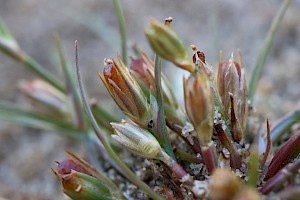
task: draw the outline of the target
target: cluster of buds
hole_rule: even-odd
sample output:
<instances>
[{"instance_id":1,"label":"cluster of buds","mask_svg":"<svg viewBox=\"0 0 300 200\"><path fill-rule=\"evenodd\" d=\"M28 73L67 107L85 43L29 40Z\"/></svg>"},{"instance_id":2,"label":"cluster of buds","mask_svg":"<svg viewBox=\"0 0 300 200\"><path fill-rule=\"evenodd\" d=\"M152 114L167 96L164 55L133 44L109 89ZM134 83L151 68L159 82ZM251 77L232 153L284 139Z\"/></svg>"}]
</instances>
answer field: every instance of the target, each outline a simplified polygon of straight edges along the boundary
<instances>
[{"instance_id":1,"label":"cluster of buds","mask_svg":"<svg viewBox=\"0 0 300 200\"><path fill-rule=\"evenodd\" d=\"M46 124L48 129L71 131L92 142L93 148L89 153L92 157L98 149L105 160L126 178L135 184L153 199L162 199L159 195L164 195L167 199L258 200L264 195L275 194L284 199L292 199L299 196L300 187L298 181L291 181L293 176L299 179L300 159L300 132L294 133L276 152L272 150L272 144L278 143L280 133L285 131L299 119L299 110L286 118L274 128L276 133L272 135L267 119L267 138L265 151L261 155L256 147L264 141L259 132L253 142L247 141L245 128L254 129L248 122L248 93L246 85L245 74L239 50L237 63L232 55L228 61L223 62L221 52L217 72L206 62L205 54L192 45L193 55L191 56L171 27L172 18L166 18L164 24L152 19L145 31L146 38L156 54L155 63L141 50L137 48L138 58L131 57L130 70L118 55L117 61L105 58L103 75L98 74L106 88L127 119L119 123L112 117L96 109L92 112L83 88L78 65L77 42L75 42L77 75L83 104L79 103L79 95L67 64L62 52L62 48L58 47L67 80L65 88L22 50L0 20L0 50L31 70L44 80L22 81L19 85L19 89L38 112L28 112L9 106L0 105L1 117L17 122L41 127ZM104 174L70 152L66 152L70 157L62 162L57 162L58 168L52 170L62 185L63 191L71 198L77 200L94 200L103 199L107 200L131 198ZM160 164L159 177L167 177L165 181L150 181L161 187L160 194L155 193L133 173L116 154L112 145L123 147L132 153ZM166 78L161 72L161 58L171 62L178 67L190 73L183 81L185 110L181 109ZM88 126L81 111L83 106L92 125ZM91 134L93 127L100 140L97 144ZM68 120L74 116L78 118L76 127ZM104 132L99 128L96 119L105 126ZM281 190L286 186L286 191Z\"/></svg>"},{"instance_id":2,"label":"cluster of buds","mask_svg":"<svg viewBox=\"0 0 300 200\"><path fill-rule=\"evenodd\" d=\"M141 58L132 58L129 71L118 56L120 67L112 60L105 60L104 77L100 76L109 92L120 108L133 122L111 123L116 133L112 137L121 145L133 153L143 157L162 161L176 176L181 184L197 198L209 197L211 199L260 199L258 192L252 188L244 185L242 177L247 177L247 166L249 159L241 160L246 155L240 153L248 150L241 146L245 145L244 135L248 114L248 95L245 78L245 74L242 64L240 52L238 52L238 62L234 61L233 54L227 62L222 62L221 52L217 76L211 66L206 62L204 53L199 51L193 46L194 55L190 58L182 43L170 28L170 20L166 20L164 25L152 19L144 32L152 48L158 55L190 73L189 77L183 79L185 114L180 108L166 80L165 76L161 75L163 102L166 108L165 117L166 123L170 129L177 133L180 128L183 132L187 130L192 136L192 141L184 140L201 159L196 159L176 147L176 152L181 152L178 158L184 160L203 162L208 171L208 175L212 175L211 179L203 184L193 178L172 156L168 155L163 147L149 127L149 122L155 118L147 103L147 95L156 94L155 63L142 51L138 49ZM204 193L199 188L199 184L208 189ZM184 126L187 122L191 127ZM219 169L220 166L228 169ZM159 107L155 112L160 112ZM260 178L265 175L261 174Z\"/></svg>"},{"instance_id":3,"label":"cluster of buds","mask_svg":"<svg viewBox=\"0 0 300 200\"><path fill-rule=\"evenodd\" d=\"M234 61L233 54L227 62L222 62L221 55L217 74L207 62L204 53L191 46L194 53L191 58L180 40L170 26L172 20L168 18L164 24L151 20L145 32L147 38L151 46L158 56L167 60L190 73L187 78L183 78L185 112L181 109L164 74L159 75L160 68L159 61L153 62L142 50L138 49L139 58L132 57L129 69L118 55L118 63L111 59L105 59L103 76L99 73L100 78L111 96L127 118L120 123L114 122L110 123L114 132L111 137L118 144L134 154L150 160L156 160L172 180L172 189L165 187L161 190L167 199L175 199L175 192L182 199L201 199L224 200L228 199L239 200L256 200L261 198L261 194L265 195L280 188L287 179L284 175L284 170L294 175L300 167L299 161L290 165L286 165L299 155L300 149L295 143L299 143L300 134L298 133L288 141L283 150L279 150L272 160L268 163L268 157L271 147L270 140L264 156L260 156L256 151L249 151L248 147L250 143L244 138L248 114L248 100L245 74L242 64L240 53L238 51L238 62ZM115 185L103 175L81 160L71 154L71 158L59 164L58 170L52 170L62 183L65 193L74 199L98 199L122 198L122 195ZM186 162L193 167L197 166L202 173L196 173L193 168L194 177L189 173ZM257 164L261 160L261 167ZM99 192L99 196L92 196ZM268 139L271 133L268 131ZM251 149L255 149L255 143ZM247 180L250 184L244 184ZM292 152L289 156L287 152Z\"/></svg>"},{"instance_id":4,"label":"cluster of buds","mask_svg":"<svg viewBox=\"0 0 300 200\"><path fill-rule=\"evenodd\" d=\"M147 93L153 92L155 94L156 94L155 71L154 73L155 68L155 64L149 57L146 53L141 50L138 51L141 53L141 58L136 59L132 58L132 61L130 65L130 72L133 76L138 82L144 91L145 89ZM161 80L162 94L164 102L165 110L165 114L168 121L169 119L172 123L181 124L187 120L184 113L180 107L176 98L165 75L162 73Z\"/></svg>"}]
</instances>

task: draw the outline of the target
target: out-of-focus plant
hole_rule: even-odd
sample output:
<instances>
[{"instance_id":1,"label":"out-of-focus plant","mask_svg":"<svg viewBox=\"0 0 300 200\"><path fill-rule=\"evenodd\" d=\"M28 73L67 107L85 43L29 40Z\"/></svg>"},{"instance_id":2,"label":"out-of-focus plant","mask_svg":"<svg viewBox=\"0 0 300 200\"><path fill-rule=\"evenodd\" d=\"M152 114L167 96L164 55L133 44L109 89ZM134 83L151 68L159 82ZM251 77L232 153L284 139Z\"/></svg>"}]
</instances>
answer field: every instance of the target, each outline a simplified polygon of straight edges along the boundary
<instances>
[{"instance_id":1,"label":"out-of-focus plant","mask_svg":"<svg viewBox=\"0 0 300 200\"><path fill-rule=\"evenodd\" d=\"M7 102L0 102L0 119L28 126L57 132L83 140L91 165L67 151L70 158L58 163L58 169L51 169L62 184L63 192L73 199L144 199L148 197L154 199L201 199L224 200L229 199L240 200L245 199L254 200L275 195L289 199L299 196L299 185L296 181L300 167L299 155L300 149L300 132L291 133L286 143L281 138L294 123L299 122L299 109L288 115L271 129L267 121L266 142L260 134L255 132L254 141L247 140L247 136L256 130L248 120L248 116L253 115L254 99L255 90L278 25L291 0L285 0L273 23L253 74L248 93L240 50L236 61L233 56L227 61L223 63L221 52L217 71L205 61L205 54L192 45L193 55L190 55L182 42L171 28L172 18L166 18L165 24L151 19L145 30L146 37L156 56L153 62L142 49L136 48L137 56L131 56L131 63L127 66L126 35L125 23L120 1L116 0L114 3L119 21L122 46L122 57L118 55L117 62L113 59L104 59L104 75L98 74L110 95L127 118L121 121L117 116L108 112L88 99L82 83L78 58L78 45L75 41L75 58L76 72L66 57L57 35L55 41L64 74L64 84L57 80L38 63L24 52L2 22L0 24L0 50L32 71L38 78L34 80L19 82L19 89L32 105L31 109L26 109ZM166 76L161 73L162 59L172 62L176 66L190 73L188 77L183 79L185 109L180 107L167 80ZM119 180L109 174L107 167L99 159L99 155L118 174ZM132 168L138 170L133 172L125 163L124 159L131 159L135 164ZM146 196L139 197L137 188L133 190L129 182L139 188ZM152 174L147 179L140 176L143 170ZM262 143L266 143L265 149L262 153L257 146ZM144 167L146 158L151 168ZM287 184L289 193L285 192L284 188Z\"/></svg>"}]
</instances>

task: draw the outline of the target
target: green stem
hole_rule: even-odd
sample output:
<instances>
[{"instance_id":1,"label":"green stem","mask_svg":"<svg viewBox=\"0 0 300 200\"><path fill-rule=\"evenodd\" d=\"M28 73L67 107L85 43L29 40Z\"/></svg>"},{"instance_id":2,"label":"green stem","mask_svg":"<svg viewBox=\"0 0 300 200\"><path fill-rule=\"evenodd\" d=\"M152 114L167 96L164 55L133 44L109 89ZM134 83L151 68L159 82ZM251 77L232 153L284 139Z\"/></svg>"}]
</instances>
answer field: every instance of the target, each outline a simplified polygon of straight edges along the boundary
<instances>
[{"instance_id":1,"label":"green stem","mask_svg":"<svg viewBox=\"0 0 300 200\"><path fill-rule=\"evenodd\" d=\"M83 138L83 144L87 153L88 159L93 166L98 170L102 172L104 172L104 170L99 161L98 156L99 155L97 151L95 142L92 140L94 139L89 136L89 133L87 133ZM91 131L93 131L92 128Z\"/></svg>"},{"instance_id":2,"label":"green stem","mask_svg":"<svg viewBox=\"0 0 300 200\"><path fill-rule=\"evenodd\" d=\"M54 36L54 40L59 56L61 64L64 74L66 83L66 87L65 91L68 96L71 100L71 103L73 107L72 111L71 111L73 116L74 114L76 118L76 124L78 128L81 132L85 132L86 131L86 127L84 115L82 108L82 104L81 104L79 95L74 74L71 64L69 63L67 59L63 48L61 44L59 36L56 33Z\"/></svg>"},{"instance_id":3,"label":"green stem","mask_svg":"<svg viewBox=\"0 0 300 200\"><path fill-rule=\"evenodd\" d=\"M97 136L103 145L111 159L115 161L116 164L120 167L130 180L131 181L135 184L153 199L155 200L159 200L164 199L150 189L148 185L147 185L138 178L123 162L116 154L105 137L97 124L97 123L93 115L90 107L88 101L86 93L82 83L81 74L79 68L78 60L77 41L75 41L75 48L76 66L78 82L80 90L80 92L84 107L89 119L91 124L94 129Z\"/></svg>"},{"instance_id":4,"label":"green stem","mask_svg":"<svg viewBox=\"0 0 300 200\"><path fill-rule=\"evenodd\" d=\"M45 116L41 114L31 112L23 110L15 105L7 102L2 102L1 100L0 105L0 120L8 121L25 126L45 130L49 130L66 136L70 136L77 139L82 139L82 133L72 124L60 118L58 119L54 117Z\"/></svg>"},{"instance_id":5,"label":"green stem","mask_svg":"<svg viewBox=\"0 0 300 200\"><path fill-rule=\"evenodd\" d=\"M155 80L157 96L158 110L157 118L156 123L154 126L158 128L156 133L158 137L159 141L164 149L168 155L175 159L175 156L173 152L169 135L166 125L164 110L163 97L162 93L161 80L161 57L160 59L158 55L156 55L155 64Z\"/></svg>"},{"instance_id":6,"label":"green stem","mask_svg":"<svg viewBox=\"0 0 300 200\"><path fill-rule=\"evenodd\" d=\"M262 74L264 67L266 59L269 53L272 46L273 41L275 34L276 33L285 13L291 1L292 0L286 0L282 2L281 6L276 15L272 23L266 38L265 41L264 47L260 53L253 72L250 83L249 90L249 99L252 105L253 102L257 86Z\"/></svg>"},{"instance_id":7,"label":"green stem","mask_svg":"<svg viewBox=\"0 0 300 200\"><path fill-rule=\"evenodd\" d=\"M254 144L250 151L250 157L249 164L248 175L249 179L248 181L248 185L254 188L258 187L257 186L257 182L259 177L259 171L258 173L259 167L259 155L257 151L257 146L255 145Z\"/></svg>"},{"instance_id":8,"label":"green stem","mask_svg":"<svg viewBox=\"0 0 300 200\"><path fill-rule=\"evenodd\" d=\"M95 104L92 104L91 107L93 113L98 123L99 123L108 130L112 131L113 130L111 124L110 126L110 122L116 122L121 120L119 119L108 112L101 107Z\"/></svg>"},{"instance_id":9,"label":"green stem","mask_svg":"<svg viewBox=\"0 0 300 200\"><path fill-rule=\"evenodd\" d=\"M272 144L276 144L280 139L283 134L291 128L291 126L295 124L296 123L300 122L300 108L295 111L291 113L290 113L282 119L276 124L275 124L270 133L271 137Z\"/></svg>"},{"instance_id":10,"label":"green stem","mask_svg":"<svg viewBox=\"0 0 300 200\"><path fill-rule=\"evenodd\" d=\"M122 57L122 59L126 66L128 64L127 61L127 53L126 36L126 26L124 14L120 0L113 0L114 5L115 9L115 11L117 15L119 26L120 35L121 39Z\"/></svg>"},{"instance_id":11,"label":"green stem","mask_svg":"<svg viewBox=\"0 0 300 200\"><path fill-rule=\"evenodd\" d=\"M56 88L61 91L64 91L64 88L60 82L50 73L42 66L36 61L25 53L25 52L18 48L14 48L9 46L5 41L0 38L0 51L1 51L5 54L10 57L14 60L23 65L32 72L40 77L52 85Z\"/></svg>"},{"instance_id":12,"label":"green stem","mask_svg":"<svg viewBox=\"0 0 300 200\"><path fill-rule=\"evenodd\" d=\"M175 155L185 162L194 163L198 164L203 163L203 160L197 157L192 156L191 154L179 148L174 148L174 150L173 150Z\"/></svg>"}]
</instances>

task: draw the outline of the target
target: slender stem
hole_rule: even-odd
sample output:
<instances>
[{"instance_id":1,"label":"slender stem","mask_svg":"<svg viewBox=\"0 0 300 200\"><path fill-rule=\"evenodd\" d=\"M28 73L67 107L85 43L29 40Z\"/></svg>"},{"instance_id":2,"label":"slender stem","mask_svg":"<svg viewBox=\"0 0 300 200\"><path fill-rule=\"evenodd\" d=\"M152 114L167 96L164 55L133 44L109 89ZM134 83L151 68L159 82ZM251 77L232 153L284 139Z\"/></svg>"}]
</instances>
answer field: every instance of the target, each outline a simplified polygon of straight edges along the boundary
<instances>
[{"instance_id":1,"label":"slender stem","mask_svg":"<svg viewBox=\"0 0 300 200\"><path fill-rule=\"evenodd\" d=\"M266 173L265 179L263 180L267 180L269 179L273 176L287 164L298 156L300 152L300 131L299 131L286 142L274 156L270 163L270 164Z\"/></svg>"},{"instance_id":2,"label":"slender stem","mask_svg":"<svg viewBox=\"0 0 300 200\"><path fill-rule=\"evenodd\" d=\"M300 108L297 109L297 110L291 113L290 113L284 117L276 124L275 124L271 130L271 139L273 144L277 143L280 139L283 134L286 133L287 130L291 128L290 127L296 123L300 122Z\"/></svg>"},{"instance_id":3,"label":"slender stem","mask_svg":"<svg viewBox=\"0 0 300 200\"><path fill-rule=\"evenodd\" d=\"M78 61L77 41L75 41L75 48L76 66L78 82L81 96L85 110L89 118L91 124L94 129L97 136L103 145L111 159L115 161L115 162L123 171L134 184L135 184L147 194L152 198L155 200L159 200L164 199L150 189L148 185L147 185L138 178L123 162L116 154L105 137L104 137L103 133L100 129L93 115L90 107L88 101L82 81Z\"/></svg>"},{"instance_id":4,"label":"slender stem","mask_svg":"<svg viewBox=\"0 0 300 200\"><path fill-rule=\"evenodd\" d=\"M66 91L65 91L70 99L71 99L73 107L72 114L75 115L76 121L77 126L79 131L86 132L86 127L83 110L82 109L82 104L81 104L79 95L78 90L76 86L76 80L74 75L75 75L71 65L68 61L65 54L64 50L61 44L60 39L58 34L54 34L54 41L56 45L60 59L61 65L64 73L66 84Z\"/></svg>"},{"instance_id":5,"label":"slender stem","mask_svg":"<svg viewBox=\"0 0 300 200\"><path fill-rule=\"evenodd\" d=\"M271 148L271 144L270 129L269 121L267 118L267 144L265 152L262 160L260 165L260 169L264 171L266 166L265 165L267 159L270 153Z\"/></svg>"},{"instance_id":6,"label":"slender stem","mask_svg":"<svg viewBox=\"0 0 300 200\"><path fill-rule=\"evenodd\" d=\"M232 143L228 137L220 124L218 124L214 126L215 130L216 130L217 136L223 147L224 146L230 153L230 166L235 169L239 169L241 166L242 161L241 157L237 151L235 147Z\"/></svg>"},{"instance_id":7,"label":"slender stem","mask_svg":"<svg viewBox=\"0 0 300 200\"><path fill-rule=\"evenodd\" d=\"M82 139L83 134L80 132L78 130L74 125L59 118L45 116L37 113L26 111L13 104L6 102L0 101L0 119L18 124L29 127L53 131L62 135L75 138L78 139Z\"/></svg>"},{"instance_id":8,"label":"slender stem","mask_svg":"<svg viewBox=\"0 0 300 200\"><path fill-rule=\"evenodd\" d=\"M92 137L91 139L88 134L83 137L83 144L87 153L88 159L94 167L98 170L102 172L104 172L104 170L99 161L98 156L99 155L96 149L96 145L94 141L92 141Z\"/></svg>"},{"instance_id":9,"label":"slender stem","mask_svg":"<svg viewBox=\"0 0 300 200\"><path fill-rule=\"evenodd\" d=\"M162 151L159 159L168 166L177 177L184 187L192 192L194 196L199 200L202 195L203 194L199 194L197 190L198 190L198 181L193 179L193 177L188 173L175 161L166 153L163 151Z\"/></svg>"},{"instance_id":10,"label":"slender stem","mask_svg":"<svg viewBox=\"0 0 300 200\"><path fill-rule=\"evenodd\" d=\"M203 163L203 160L201 158L195 157L191 155L185 151L179 148L174 148L173 150L174 154L182 160L190 163L194 163L198 164Z\"/></svg>"},{"instance_id":11,"label":"slender stem","mask_svg":"<svg viewBox=\"0 0 300 200\"><path fill-rule=\"evenodd\" d=\"M273 191L275 192L277 188L278 188L283 185L286 180L290 177L297 173L297 172L300 168L300 159L298 159L298 160L291 164L286 167L279 172L273 177L267 181L259 191L263 194L266 195L271 192Z\"/></svg>"},{"instance_id":12,"label":"slender stem","mask_svg":"<svg viewBox=\"0 0 300 200\"><path fill-rule=\"evenodd\" d=\"M191 175L189 174L175 161L167 154L165 153L167 152L162 151L160 160L166 164L179 179L179 181L187 186L192 186L194 183L194 181Z\"/></svg>"},{"instance_id":13,"label":"slender stem","mask_svg":"<svg viewBox=\"0 0 300 200\"><path fill-rule=\"evenodd\" d=\"M114 160L111 159L106 150L101 142L95 134L94 130L88 132L91 141L94 142L94 143L96 150L100 155L104 163L105 161L109 162L112 167L117 171L118 171L120 175L121 175L125 178L129 179L125 173L124 175L124 173L120 167L116 164ZM98 162L102 162L100 161L98 160Z\"/></svg>"},{"instance_id":14,"label":"slender stem","mask_svg":"<svg viewBox=\"0 0 300 200\"><path fill-rule=\"evenodd\" d=\"M250 156L249 165L248 174L249 180L247 184L252 187L255 188L257 187L257 183L259 176L259 171L258 173L259 167L259 155L257 149L257 145L253 145L251 148L250 152Z\"/></svg>"},{"instance_id":15,"label":"slender stem","mask_svg":"<svg viewBox=\"0 0 300 200\"><path fill-rule=\"evenodd\" d=\"M252 104L253 102L257 86L262 74L266 60L272 46L273 40L280 24L287 9L291 1L292 0L286 0L282 2L281 6L276 15L272 23L266 38L265 41L264 47L260 53L259 57L256 63L251 79L249 89L249 99Z\"/></svg>"},{"instance_id":16,"label":"slender stem","mask_svg":"<svg viewBox=\"0 0 300 200\"><path fill-rule=\"evenodd\" d=\"M182 127L179 125L173 123L167 119L166 118L166 123L169 128L173 131L180 137L181 137L183 141L184 140L187 145L196 153L200 153L201 155L201 148L199 142L196 138L192 136L193 138L193 144L185 137L182 135Z\"/></svg>"},{"instance_id":17,"label":"slender stem","mask_svg":"<svg viewBox=\"0 0 300 200\"><path fill-rule=\"evenodd\" d=\"M202 151L202 154L204 162L210 175L212 174L217 167L218 163L217 162L216 148L213 142L211 141L207 146L203 146L201 147Z\"/></svg>"},{"instance_id":18,"label":"slender stem","mask_svg":"<svg viewBox=\"0 0 300 200\"><path fill-rule=\"evenodd\" d=\"M56 88L61 91L64 91L64 88L60 82L50 73L42 66L36 61L19 48L14 48L5 43L5 41L0 38L0 51L1 51L16 61L24 66L32 72L40 77L52 85Z\"/></svg>"},{"instance_id":19,"label":"slender stem","mask_svg":"<svg viewBox=\"0 0 300 200\"><path fill-rule=\"evenodd\" d=\"M113 130L111 124L110 126L110 122L115 122L120 121L119 119L114 116L113 115L102 108L95 104L92 104L91 107L92 111L94 115L97 120L98 124L99 123L108 130Z\"/></svg>"},{"instance_id":20,"label":"slender stem","mask_svg":"<svg viewBox=\"0 0 300 200\"><path fill-rule=\"evenodd\" d=\"M173 153L170 139L168 131L166 126L164 110L163 97L161 83L161 60L158 55L156 55L155 64L155 77L156 89L157 95L156 93L158 106L158 111L156 123L154 126L157 130L156 132L158 136L160 142L163 148L166 152L168 154L174 159L175 159L174 153Z\"/></svg>"},{"instance_id":21,"label":"slender stem","mask_svg":"<svg viewBox=\"0 0 300 200\"><path fill-rule=\"evenodd\" d=\"M127 61L127 53L126 36L126 26L124 14L120 0L113 0L114 5L115 9L115 12L117 15L119 26L120 35L121 39L122 59L126 66L128 64Z\"/></svg>"}]
</instances>

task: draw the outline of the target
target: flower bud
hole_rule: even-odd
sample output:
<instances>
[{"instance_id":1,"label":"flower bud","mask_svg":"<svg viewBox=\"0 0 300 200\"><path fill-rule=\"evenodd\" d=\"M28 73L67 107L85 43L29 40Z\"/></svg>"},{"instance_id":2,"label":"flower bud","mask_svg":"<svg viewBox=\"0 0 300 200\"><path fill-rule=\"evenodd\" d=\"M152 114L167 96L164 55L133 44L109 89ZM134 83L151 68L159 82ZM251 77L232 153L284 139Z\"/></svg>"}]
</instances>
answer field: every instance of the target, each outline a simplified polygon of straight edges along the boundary
<instances>
[{"instance_id":1,"label":"flower bud","mask_svg":"<svg viewBox=\"0 0 300 200\"><path fill-rule=\"evenodd\" d=\"M151 59L150 61L149 59L150 63L143 58L139 58L135 59L132 59L130 66L130 72L135 78L142 87L144 89L145 89L149 92L151 87L154 88L155 88L154 66L154 64Z\"/></svg>"},{"instance_id":2,"label":"flower bud","mask_svg":"<svg viewBox=\"0 0 300 200\"><path fill-rule=\"evenodd\" d=\"M122 194L118 187L107 177L89 164L68 151L65 152L71 157L61 162L57 162L58 166L57 170L52 169L53 172L62 184L64 193L73 199L111 199L116 198L118 199L122 197Z\"/></svg>"},{"instance_id":3,"label":"flower bud","mask_svg":"<svg viewBox=\"0 0 300 200\"><path fill-rule=\"evenodd\" d=\"M184 90L185 106L187 114L197 133L201 142L205 145L209 144L211 140L213 128L213 117L214 113L213 108L214 106L213 95L206 75L197 73L189 76L189 78L183 80L184 86Z\"/></svg>"},{"instance_id":4,"label":"flower bud","mask_svg":"<svg viewBox=\"0 0 300 200\"><path fill-rule=\"evenodd\" d=\"M195 65L192 62L185 47L179 39L176 33L167 26L153 19L151 20L150 20L149 24L145 31L145 34L152 48L158 55L167 60L172 62L173 63L177 66L183 69L193 73L196 69Z\"/></svg>"},{"instance_id":5,"label":"flower bud","mask_svg":"<svg viewBox=\"0 0 300 200\"><path fill-rule=\"evenodd\" d=\"M122 122L124 123L111 123L112 126L115 130L116 134L111 136L114 138L114 139L127 149L132 152L143 157L151 159L158 159L159 156L162 150L161 146L160 145L154 136L149 132L131 123L127 122Z\"/></svg>"},{"instance_id":6,"label":"flower bud","mask_svg":"<svg viewBox=\"0 0 300 200\"><path fill-rule=\"evenodd\" d=\"M35 80L27 81L23 81L19 82L18 87L19 90L26 96L28 100L33 106L37 111L43 111L46 113L53 113L51 114L58 113L66 113L67 111L66 103L67 99L65 95L51 85L44 81L39 79L33 79Z\"/></svg>"},{"instance_id":7,"label":"flower bud","mask_svg":"<svg viewBox=\"0 0 300 200\"><path fill-rule=\"evenodd\" d=\"M101 76L99 72L98 74L105 85L108 91L114 100L123 112L133 121L143 127L147 127L148 124L152 115L150 111L149 105L147 104L147 100L144 95L140 87L136 81L131 75L119 56L118 55L119 64L118 66L114 60L105 59L104 62L105 66L104 71L104 76Z\"/></svg>"},{"instance_id":8,"label":"flower bud","mask_svg":"<svg viewBox=\"0 0 300 200\"><path fill-rule=\"evenodd\" d=\"M20 48L17 42L14 37L13 37L4 23L0 18L0 50L4 52L6 54L12 57L17 60L23 60L25 56L24 57L24 53Z\"/></svg>"},{"instance_id":9,"label":"flower bud","mask_svg":"<svg viewBox=\"0 0 300 200\"><path fill-rule=\"evenodd\" d=\"M131 73L139 83L144 90L148 93L150 93L150 90L155 90L156 88L155 77L155 68L154 63L145 53L141 51L142 57L137 59L133 59L130 66L130 71ZM186 121L186 120L185 116L178 103L174 94L166 77L162 73L161 79L162 93L164 102L166 118L174 123L179 124Z\"/></svg>"},{"instance_id":10,"label":"flower bud","mask_svg":"<svg viewBox=\"0 0 300 200\"><path fill-rule=\"evenodd\" d=\"M71 170L70 173L65 174L61 174L57 171L53 169L53 172L62 183L64 193L74 200L91 200L106 199L108 200L113 198L108 188L103 185L100 181L93 177L77 171Z\"/></svg>"},{"instance_id":11,"label":"flower bud","mask_svg":"<svg viewBox=\"0 0 300 200\"><path fill-rule=\"evenodd\" d=\"M245 79L244 70L241 66L241 60L239 63L235 62L232 55L228 62L222 63L219 64L218 74L217 81L218 87L218 91L225 109L225 113L230 121L232 137L235 142L240 142L242 138L243 132L247 121L248 111L248 96Z\"/></svg>"},{"instance_id":12,"label":"flower bud","mask_svg":"<svg viewBox=\"0 0 300 200\"><path fill-rule=\"evenodd\" d=\"M209 192L209 196L211 200L226 200L231 199L240 191L242 184L241 180L231 171L228 169L223 169L217 168L211 178L208 187Z\"/></svg>"}]
</instances>

